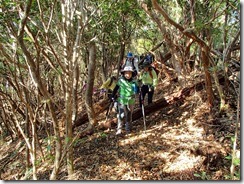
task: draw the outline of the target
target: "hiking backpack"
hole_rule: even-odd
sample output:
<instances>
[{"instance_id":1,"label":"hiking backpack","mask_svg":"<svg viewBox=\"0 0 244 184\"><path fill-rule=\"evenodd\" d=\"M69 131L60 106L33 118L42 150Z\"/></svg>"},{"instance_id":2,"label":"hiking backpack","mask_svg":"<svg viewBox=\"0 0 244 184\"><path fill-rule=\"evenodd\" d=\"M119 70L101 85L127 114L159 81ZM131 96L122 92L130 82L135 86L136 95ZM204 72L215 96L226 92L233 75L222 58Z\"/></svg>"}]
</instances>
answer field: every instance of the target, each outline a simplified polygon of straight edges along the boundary
<instances>
[{"instance_id":1,"label":"hiking backpack","mask_svg":"<svg viewBox=\"0 0 244 184\"><path fill-rule=\"evenodd\" d=\"M147 58L145 59L144 60L144 61L141 66L142 69L144 65L145 66L148 66L149 68L149 73L151 78L153 78L152 71L153 70L156 72L157 78L160 71L153 65L152 65L151 61Z\"/></svg>"},{"instance_id":2,"label":"hiking backpack","mask_svg":"<svg viewBox=\"0 0 244 184\"><path fill-rule=\"evenodd\" d=\"M108 86L109 88L112 84L115 79L116 81L116 77L115 76L111 76L110 79L110 84L109 82Z\"/></svg>"},{"instance_id":3,"label":"hiking backpack","mask_svg":"<svg viewBox=\"0 0 244 184\"><path fill-rule=\"evenodd\" d=\"M149 69L149 73L151 78L153 78L152 71L153 69L156 73L157 77L158 77L159 71L158 69L153 66L152 65Z\"/></svg>"}]
</instances>

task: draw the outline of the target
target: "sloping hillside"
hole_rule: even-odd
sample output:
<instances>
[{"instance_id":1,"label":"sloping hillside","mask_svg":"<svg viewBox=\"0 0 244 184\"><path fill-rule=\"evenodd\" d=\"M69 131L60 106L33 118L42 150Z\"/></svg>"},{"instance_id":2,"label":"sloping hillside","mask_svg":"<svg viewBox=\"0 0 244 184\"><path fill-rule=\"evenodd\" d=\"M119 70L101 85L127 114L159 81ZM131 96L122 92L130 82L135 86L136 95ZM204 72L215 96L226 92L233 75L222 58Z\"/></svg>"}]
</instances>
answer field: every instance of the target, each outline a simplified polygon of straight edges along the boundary
<instances>
[{"instance_id":1,"label":"sloping hillside","mask_svg":"<svg viewBox=\"0 0 244 184\"><path fill-rule=\"evenodd\" d=\"M114 123L110 129L102 130L97 128L93 134L88 136L82 137L75 142L74 156L75 160L74 164L75 168L74 180L228 180L230 176L230 172L231 160L226 157L232 155L232 144L231 139L235 134L236 110L231 105L227 111L223 113L219 113L217 108L211 114L206 104L206 93L204 89L195 93L181 101L177 101L146 116L146 132L144 128L143 118L138 119L133 122L133 130L131 134L118 137L115 134L116 125ZM25 153L22 140L6 144L2 144L0 152L1 160L1 180L17 180L24 176L24 155ZM182 88L187 87L175 82L171 82L166 79L161 80L156 92L154 100L162 98L169 99ZM51 164L47 162L38 168L38 179L45 180L49 179L51 168ZM67 180L67 174L62 168L59 177L60 180ZM192 85L201 80L201 76L199 79L195 79L190 82L190 78L186 80L188 85ZM98 116L100 122L104 121L105 117L105 112ZM240 150L240 140L238 140L238 150ZM76 128L75 133L83 127ZM230 104L237 103L230 101Z\"/></svg>"}]
</instances>

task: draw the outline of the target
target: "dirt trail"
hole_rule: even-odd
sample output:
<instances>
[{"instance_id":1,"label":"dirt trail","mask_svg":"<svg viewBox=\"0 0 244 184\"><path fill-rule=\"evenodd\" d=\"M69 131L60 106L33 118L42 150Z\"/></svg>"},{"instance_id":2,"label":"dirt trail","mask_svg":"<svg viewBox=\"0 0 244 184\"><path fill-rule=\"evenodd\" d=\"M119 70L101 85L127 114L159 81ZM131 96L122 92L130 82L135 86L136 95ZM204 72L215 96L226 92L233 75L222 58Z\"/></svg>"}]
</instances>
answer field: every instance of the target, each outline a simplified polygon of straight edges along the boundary
<instances>
[{"instance_id":1,"label":"dirt trail","mask_svg":"<svg viewBox=\"0 0 244 184\"><path fill-rule=\"evenodd\" d=\"M131 134L121 137L115 137L115 126L110 130L103 131L99 130L92 135L82 139L75 149L76 157L75 164L75 168L78 172L75 179L84 180L192 180L205 179L224 180L224 173L229 172L225 166L229 161L224 158L230 150L230 140L225 138L222 134L224 131L219 134L215 132L219 127L217 124L213 125L213 119L208 115L209 111L205 102L205 92L201 91L185 99L183 103L177 103L155 112L146 117L147 121L147 131L144 133L143 119L141 118L133 122L133 130ZM175 90L177 86L172 86L171 89L166 88L167 82L164 82L160 89L155 96L155 99L161 98L163 94L170 95ZM206 175L202 175L205 171Z\"/></svg>"},{"instance_id":2,"label":"dirt trail","mask_svg":"<svg viewBox=\"0 0 244 184\"><path fill-rule=\"evenodd\" d=\"M211 117L205 103L206 99L205 90L197 92L182 102L173 104L153 113L146 117L147 123L147 128L144 133L143 117L133 122L133 129L131 134L120 137L115 137L115 125L109 130L96 129L92 135L84 137L76 141L74 148L74 160L75 172L73 180L198 180L202 179L219 180L225 180L229 172L230 161L224 158L231 153L231 144L230 137L225 136L234 132L234 127L230 125L230 121L224 121L228 117L222 116L217 119ZM24 151L17 156L14 161L1 171L1 178L4 180L14 180L20 178L24 163ZM164 97L168 97L174 92L179 91L179 86L170 84L166 79L160 83L154 98L157 99ZM38 176L40 180L48 180L50 175L50 170L46 170L39 167ZM58 179L63 180L67 180L67 171L63 165ZM10 143L9 146L13 148L18 144L17 140L15 143ZM3 149L1 149L1 156L7 155Z\"/></svg>"}]
</instances>

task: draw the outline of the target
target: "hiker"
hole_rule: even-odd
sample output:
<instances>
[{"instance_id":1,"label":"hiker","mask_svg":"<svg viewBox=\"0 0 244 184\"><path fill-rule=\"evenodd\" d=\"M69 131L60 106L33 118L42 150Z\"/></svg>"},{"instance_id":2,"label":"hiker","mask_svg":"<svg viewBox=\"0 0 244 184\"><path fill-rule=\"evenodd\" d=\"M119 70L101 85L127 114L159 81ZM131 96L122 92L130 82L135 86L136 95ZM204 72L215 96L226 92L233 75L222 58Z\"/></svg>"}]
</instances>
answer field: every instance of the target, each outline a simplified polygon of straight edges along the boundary
<instances>
[{"instance_id":1,"label":"hiker","mask_svg":"<svg viewBox=\"0 0 244 184\"><path fill-rule=\"evenodd\" d=\"M154 55L153 55L150 53L147 54L145 59L151 64L154 62Z\"/></svg>"},{"instance_id":2,"label":"hiker","mask_svg":"<svg viewBox=\"0 0 244 184\"><path fill-rule=\"evenodd\" d=\"M113 91L115 87L117 82L117 78L113 75L107 79L102 85L100 88L101 89L105 90L107 93L109 99L111 99L111 96Z\"/></svg>"},{"instance_id":3,"label":"hiker","mask_svg":"<svg viewBox=\"0 0 244 184\"><path fill-rule=\"evenodd\" d=\"M117 116L118 120L117 129L116 135L121 135L122 133L122 128L125 123L125 129L127 134L131 133L132 121L132 115L134 108L136 94L138 93L138 85L137 80L133 79L132 75L133 77L134 70L132 66L125 66L121 71L122 76L119 79L113 91L112 96L112 101L114 97L119 91L118 100L118 112Z\"/></svg>"},{"instance_id":4,"label":"hiker","mask_svg":"<svg viewBox=\"0 0 244 184\"><path fill-rule=\"evenodd\" d=\"M138 70L137 71L138 67L138 59L137 59L134 57L132 52L128 52L124 62L121 67L121 70L123 70L123 68L127 66L131 66L133 69L133 76L132 76L133 78L137 76Z\"/></svg>"},{"instance_id":5,"label":"hiker","mask_svg":"<svg viewBox=\"0 0 244 184\"><path fill-rule=\"evenodd\" d=\"M147 55L144 54L140 55L139 59L140 58L138 65L139 65L139 69L143 68L142 67L142 63L143 64L145 60L149 62L151 65L153 63L155 59L153 54L149 53L145 54Z\"/></svg>"},{"instance_id":6,"label":"hiker","mask_svg":"<svg viewBox=\"0 0 244 184\"><path fill-rule=\"evenodd\" d=\"M157 75L155 71L151 65L149 60L145 59L142 65L142 70L139 75L139 80L141 84L141 95L143 96L139 96L139 99L140 107L142 107L142 100L144 100L146 94L148 94L148 104L150 104L152 103L153 95L157 85L158 81Z\"/></svg>"},{"instance_id":7,"label":"hiker","mask_svg":"<svg viewBox=\"0 0 244 184\"><path fill-rule=\"evenodd\" d=\"M117 95L114 96L113 99L114 97L113 101L110 99L112 99L112 93L117 83L117 77L116 77L113 75L107 79L102 85L100 88L100 90L102 89L106 91L107 93L108 99L111 100L111 101L112 102L110 102L115 112L119 111L118 110Z\"/></svg>"}]
</instances>

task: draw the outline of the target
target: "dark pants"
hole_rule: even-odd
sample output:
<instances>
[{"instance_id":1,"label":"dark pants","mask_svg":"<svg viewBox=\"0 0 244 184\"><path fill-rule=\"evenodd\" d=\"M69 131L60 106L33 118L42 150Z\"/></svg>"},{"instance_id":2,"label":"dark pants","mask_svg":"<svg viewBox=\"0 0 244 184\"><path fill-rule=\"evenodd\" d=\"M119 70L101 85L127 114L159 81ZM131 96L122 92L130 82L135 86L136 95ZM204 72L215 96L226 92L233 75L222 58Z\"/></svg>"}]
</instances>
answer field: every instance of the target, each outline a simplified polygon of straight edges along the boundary
<instances>
[{"instance_id":1,"label":"dark pants","mask_svg":"<svg viewBox=\"0 0 244 184\"><path fill-rule=\"evenodd\" d=\"M154 90L151 86L151 91L149 91L149 85L142 85L141 90L141 94L139 96L140 108L142 105L142 104L144 101L146 94L148 94L148 104L152 103L153 96L154 92Z\"/></svg>"},{"instance_id":2,"label":"dark pants","mask_svg":"<svg viewBox=\"0 0 244 184\"><path fill-rule=\"evenodd\" d=\"M110 100L112 97L112 93L113 91L109 89L108 90L107 95Z\"/></svg>"},{"instance_id":3,"label":"dark pants","mask_svg":"<svg viewBox=\"0 0 244 184\"><path fill-rule=\"evenodd\" d=\"M115 99L114 104L113 108L114 108L117 113L118 111L118 104L117 99L118 95L116 94L114 97L114 101ZM112 95L112 90L108 90L108 99L111 100L113 96Z\"/></svg>"}]
</instances>

